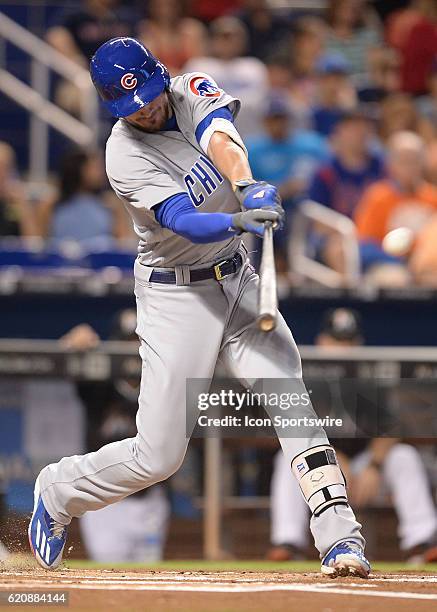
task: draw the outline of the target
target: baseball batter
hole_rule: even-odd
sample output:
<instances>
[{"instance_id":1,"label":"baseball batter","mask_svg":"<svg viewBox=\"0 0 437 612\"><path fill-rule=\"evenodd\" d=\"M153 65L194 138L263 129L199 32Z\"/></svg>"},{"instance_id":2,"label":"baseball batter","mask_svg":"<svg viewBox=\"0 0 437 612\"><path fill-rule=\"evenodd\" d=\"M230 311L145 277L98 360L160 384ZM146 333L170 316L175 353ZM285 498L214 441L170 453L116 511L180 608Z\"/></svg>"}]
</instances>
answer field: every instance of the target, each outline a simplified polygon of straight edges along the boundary
<instances>
[{"instance_id":1,"label":"baseball batter","mask_svg":"<svg viewBox=\"0 0 437 612\"><path fill-rule=\"evenodd\" d=\"M87 511L99 509L171 476L181 464L188 444L186 393L187 378L211 379L218 360L248 388L261 380L277 379L275 388L296 379L302 387L300 357L291 333L280 314L276 330L266 334L256 327L258 278L250 264L240 235L247 231L262 237L267 220L280 227L284 213L275 187L253 180L245 146L233 124L241 105L205 74L191 73L170 79L167 69L133 38L115 38L102 45L91 60L91 77L107 109L118 119L106 144L107 173L112 186L131 216L139 241L139 254L134 268L137 309L137 333L141 341L142 377L137 416L137 436L101 447L97 452L65 458L44 468L36 479L34 512L29 526L29 543L39 564L48 569L60 565L69 522ZM345 482L323 428L316 427L299 437L279 436L282 448L311 512L310 527L322 561L322 571L332 576L353 574L366 578L371 569L364 555L364 539L347 498ZM311 404L296 407L297 416L315 417Z\"/></svg>"}]
</instances>

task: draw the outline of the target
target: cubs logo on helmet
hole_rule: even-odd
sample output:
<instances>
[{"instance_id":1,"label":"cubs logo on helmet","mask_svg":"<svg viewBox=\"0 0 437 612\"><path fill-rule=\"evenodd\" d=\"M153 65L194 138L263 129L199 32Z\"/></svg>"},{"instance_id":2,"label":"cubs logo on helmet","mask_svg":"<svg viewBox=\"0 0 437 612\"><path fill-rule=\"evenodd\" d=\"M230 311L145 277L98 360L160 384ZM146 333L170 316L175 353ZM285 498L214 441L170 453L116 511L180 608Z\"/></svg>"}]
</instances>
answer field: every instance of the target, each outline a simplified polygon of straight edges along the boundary
<instances>
[{"instance_id":1,"label":"cubs logo on helmet","mask_svg":"<svg viewBox=\"0 0 437 612\"><path fill-rule=\"evenodd\" d=\"M124 89L129 90L134 89L136 86L138 81L136 77L135 77L133 73L127 73L122 76L122 77L120 81L121 84Z\"/></svg>"},{"instance_id":2,"label":"cubs logo on helmet","mask_svg":"<svg viewBox=\"0 0 437 612\"><path fill-rule=\"evenodd\" d=\"M195 95L203 97L216 97L220 96L220 91L215 83L204 76L195 76L190 79L189 86L191 92Z\"/></svg>"}]
</instances>

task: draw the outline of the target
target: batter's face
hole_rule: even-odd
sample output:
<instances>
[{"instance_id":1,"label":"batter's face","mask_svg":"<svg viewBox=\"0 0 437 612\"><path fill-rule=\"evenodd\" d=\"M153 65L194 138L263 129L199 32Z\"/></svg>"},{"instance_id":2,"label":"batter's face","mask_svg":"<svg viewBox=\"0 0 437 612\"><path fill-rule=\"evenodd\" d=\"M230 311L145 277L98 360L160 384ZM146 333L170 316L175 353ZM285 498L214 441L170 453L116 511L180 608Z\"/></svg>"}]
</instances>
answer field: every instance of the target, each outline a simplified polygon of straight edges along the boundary
<instances>
[{"instance_id":1,"label":"batter's face","mask_svg":"<svg viewBox=\"0 0 437 612\"><path fill-rule=\"evenodd\" d=\"M167 94L165 91L146 106L125 118L130 124L144 131L153 133L161 130L172 115L172 111Z\"/></svg>"}]
</instances>

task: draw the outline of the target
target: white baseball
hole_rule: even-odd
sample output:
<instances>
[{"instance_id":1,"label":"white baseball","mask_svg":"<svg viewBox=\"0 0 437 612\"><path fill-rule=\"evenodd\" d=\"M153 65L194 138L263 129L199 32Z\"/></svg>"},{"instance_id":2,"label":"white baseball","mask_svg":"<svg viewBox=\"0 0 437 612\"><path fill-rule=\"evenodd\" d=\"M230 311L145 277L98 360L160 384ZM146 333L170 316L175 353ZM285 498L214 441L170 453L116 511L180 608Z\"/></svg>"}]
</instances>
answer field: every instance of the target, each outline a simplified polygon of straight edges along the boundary
<instances>
[{"instance_id":1,"label":"white baseball","mask_svg":"<svg viewBox=\"0 0 437 612\"><path fill-rule=\"evenodd\" d=\"M414 238L414 234L412 230L406 227L400 227L393 230L386 234L382 242L382 246L385 252L393 256L401 257L405 255L410 251Z\"/></svg>"}]
</instances>

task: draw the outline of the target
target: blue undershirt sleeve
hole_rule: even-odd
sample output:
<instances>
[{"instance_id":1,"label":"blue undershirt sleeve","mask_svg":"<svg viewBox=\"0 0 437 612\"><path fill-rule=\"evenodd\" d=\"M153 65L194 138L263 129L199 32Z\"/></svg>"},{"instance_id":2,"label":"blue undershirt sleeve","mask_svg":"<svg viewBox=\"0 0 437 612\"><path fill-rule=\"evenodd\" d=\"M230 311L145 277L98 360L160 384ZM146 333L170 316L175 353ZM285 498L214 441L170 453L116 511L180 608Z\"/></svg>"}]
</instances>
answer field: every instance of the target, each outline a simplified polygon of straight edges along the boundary
<instances>
[{"instance_id":1,"label":"blue undershirt sleeve","mask_svg":"<svg viewBox=\"0 0 437 612\"><path fill-rule=\"evenodd\" d=\"M225 241L238 232L232 226L232 215L225 213L201 213L196 210L189 197L186 193L179 193L167 199L153 208L156 218L160 225L189 240L194 243L205 243Z\"/></svg>"}]
</instances>

